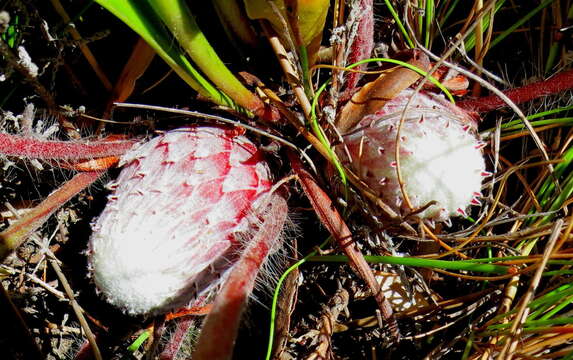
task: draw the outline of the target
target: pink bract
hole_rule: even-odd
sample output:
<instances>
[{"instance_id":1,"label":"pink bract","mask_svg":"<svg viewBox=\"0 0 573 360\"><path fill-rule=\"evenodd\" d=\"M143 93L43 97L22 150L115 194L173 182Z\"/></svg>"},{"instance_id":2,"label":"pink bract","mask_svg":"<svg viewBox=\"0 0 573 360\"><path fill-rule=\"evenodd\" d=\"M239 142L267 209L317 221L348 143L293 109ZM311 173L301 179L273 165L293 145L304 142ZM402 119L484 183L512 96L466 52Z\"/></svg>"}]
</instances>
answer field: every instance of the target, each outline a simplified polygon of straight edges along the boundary
<instances>
[{"instance_id":1,"label":"pink bract","mask_svg":"<svg viewBox=\"0 0 573 360\"><path fill-rule=\"evenodd\" d=\"M208 297L225 279L244 245L240 240L253 231L257 220L256 209L263 204L271 186L269 169L254 144L234 129L214 126L204 127L195 126L168 132L134 148L122 157L121 163L124 167L116 181L109 185L113 190L105 209L94 224L89 249L89 261L94 280L99 290L108 301L131 314L161 313L186 305L194 299Z\"/></svg>"}]
</instances>

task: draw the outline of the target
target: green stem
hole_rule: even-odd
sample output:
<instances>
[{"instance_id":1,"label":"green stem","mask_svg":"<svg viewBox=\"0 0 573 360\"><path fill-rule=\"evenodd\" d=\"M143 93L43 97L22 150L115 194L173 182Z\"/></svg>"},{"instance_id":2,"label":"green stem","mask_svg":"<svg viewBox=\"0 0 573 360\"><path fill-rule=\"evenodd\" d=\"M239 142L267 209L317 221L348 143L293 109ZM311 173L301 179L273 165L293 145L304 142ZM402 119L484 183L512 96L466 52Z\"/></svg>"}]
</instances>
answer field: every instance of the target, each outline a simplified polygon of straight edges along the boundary
<instances>
[{"instance_id":1,"label":"green stem","mask_svg":"<svg viewBox=\"0 0 573 360\"><path fill-rule=\"evenodd\" d=\"M507 274L510 267L506 266L489 264L477 264L472 262L460 261L450 261L407 257L385 256L377 256L365 255L364 257L367 262L375 264L389 264L428 268L437 268L449 270L460 270L486 273ZM311 262L348 262L349 260L347 256L343 255L331 255L327 256L312 256L307 260Z\"/></svg>"}]
</instances>

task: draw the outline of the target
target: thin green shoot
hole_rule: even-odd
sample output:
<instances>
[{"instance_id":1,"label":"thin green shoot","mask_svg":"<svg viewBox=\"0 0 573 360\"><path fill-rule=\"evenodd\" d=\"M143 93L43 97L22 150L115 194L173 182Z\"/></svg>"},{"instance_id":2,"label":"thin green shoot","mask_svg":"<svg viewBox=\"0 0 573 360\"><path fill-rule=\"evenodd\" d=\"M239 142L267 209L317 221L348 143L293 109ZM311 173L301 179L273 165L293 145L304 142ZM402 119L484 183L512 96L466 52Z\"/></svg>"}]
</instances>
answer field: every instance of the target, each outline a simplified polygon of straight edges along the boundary
<instances>
[{"instance_id":1,"label":"thin green shoot","mask_svg":"<svg viewBox=\"0 0 573 360\"><path fill-rule=\"evenodd\" d=\"M271 307L269 334L266 357L265 358L266 360L270 360L272 355L272 349L274 336L276 316L277 309L278 299L282 285L286 279L289 274L296 269L306 262L307 262L310 257L314 256L318 253L318 249L310 253L300 260L288 268L281 276L278 281L273 294L272 306ZM317 247L321 250L331 239L330 237Z\"/></svg>"},{"instance_id":2,"label":"thin green shoot","mask_svg":"<svg viewBox=\"0 0 573 360\"><path fill-rule=\"evenodd\" d=\"M572 106L568 106L549 110L530 115L526 118L529 120L534 120L534 119L558 113L566 111L573 110L573 104ZM518 122L522 120L518 120L514 122Z\"/></svg>"},{"instance_id":3,"label":"thin green shoot","mask_svg":"<svg viewBox=\"0 0 573 360\"><path fill-rule=\"evenodd\" d=\"M558 288L551 291L545 294L530 302L527 306L532 312L536 311L538 308L542 307L546 304L554 304L562 299L567 297L573 295L573 284L569 283L563 285ZM514 314L518 312L515 308L505 313L501 314L494 317L490 322L497 322ZM497 325L491 325L487 328L495 327Z\"/></svg>"},{"instance_id":4,"label":"thin green shoot","mask_svg":"<svg viewBox=\"0 0 573 360\"><path fill-rule=\"evenodd\" d=\"M573 301L573 295L572 295L563 299L563 300L539 319L544 320L546 320L551 318L554 316L566 307L570 305Z\"/></svg>"},{"instance_id":5,"label":"thin green shoot","mask_svg":"<svg viewBox=\"0 0 573 360\"><path fill-rule=\"evenodd\" d=\"M381 62L390 63L402 66L414 71L424 77L428 76L429 81L437 87L444 93L451 103L455 104L455 101L452 95L447 88L446 88L434 77L430 75L425 71L417 67L406 62L401 61L393 59L383 58L370 58L355 63L347 67L347 70L360 65L365 63L374 62Z\"/></svg>"},{"instance_id":6,"label":"thin green shoot","mask_svg":"<svg viewBox=\"0 0 573 360\"><path fill-rule=\"evenodd\" d=\"M415 46L413 42L409 36L401 20L401 18L396 11L390 1L391 0L384 0L385 3L392 16L409 47L410 48L414 48Z\"/></svg>"},{"instance_id":7,"label":"thin green shoot","mask_svg":"<svg viewBox=\"0 0 573 360\"><path fill-rule=\"evenodd\" d=\"M554 118L553 120L557 122L541 123L537 123L532 120L556 114L563 112L567 112L573 110L573 106L567 106L537 113L532 115L527 116L526 119L529 120L532 125L536 124L539 126L550 124L563 122L563 123L567 124L572 121L573 121L573 118L567 117ZM521 119L509 121L500 126L501 129L505 131L518 129L519 130L524 129L523 123ZM479 133L483 136L495 132L496 128L490 128ZM566 120L571 118L572 120ZM547 120L552 120L550 119L544 119Z\"/></svg>"},{"instance_id":8,"label":"thin green shoot","mask_svg":"<svg viewBox=\"0 0 573 360\"><path fill-rule=\"evenodd\" d=\"M377 264L388 264L427 268L436 268L448 270L458 270L484 273L507 274L510 268L509 266L497 265L485 263L478 263L462 261L451 261L408 257L386 256L379 256L365 255L364 258L368 263ZM344 255L329 255L327 256L313 256L308 259L309 262L341 262L345 263L349 261L348 257Z\"/></svg>"},{"instance_id":9,"label":"thin green shoot","mask_svg":"<svg viewBox=\"0 0 573 360\"><path fill-rule=\"evenodd\" d=\"M345 194L347 191L347 177L344 169L342 165L335 154L322 128L318 122L316 113L316 109L318 105L318 99L329 83L327 80L317 91L313 99L311 107L311 115L310 124L311 128L321 143L327 151L330 158L330 162L334 165L338 172L341 178L342 183L345 187Z\"/></svg>"},{"instance_id":10,"label":"thin green shoot","mask_svg":"<svg viewBox=\"0 0 573 360\"><path fill-rule=\"evenodd\" d=\"M553 69L555 63L561 47L560 42L554 40L550 47L546 62L544 69L544 73L547 74Z\"/></svg>"},{"instance_id":11,"label":"thin green shoot","mask_svg":"<svg viewBox=\"0 0 573 360\"><path fill-rule=\"evenodd\" d=\"M17 14L15 14L11 23L1 35L1 37L11 49L15 49L19 43L22 35L18 28L20 24L20 16Z\"/></svg>"},{"instance_id":12,"label":"thin green shoot","mask_svg":"<svg viewBox=\"0 0 573 360\"><path fill-rule=\"evenodd\" d=\"M439 20L439 24L441 28L443 28L445 23L446 23L449 18L456 8L460 0L454 0L451 4L447 3L445 4L449 6L445 7L446 12L441 18L441 20ZM442 6L440 10L444 9Z\"/></svg>"},{"instance_id":13,"label":"thin green shoot","mask_svg":"<svg viewBox=\"0 0 573 360\"><path fill-rule=\"evenodd\" d=\"M128 346L127 350L132 353L136 351L150 336L150 331L151 330L147 329L141 333L133 343Z\"/></svg>"},{"instance_id":14,"label":"thin green shoot","mask_svg":"<svg viewBox=\"0 0 573 360\"><path fill-rule=\"evenodd\" d=\"M435 5L433 0L426 0L425 15L425 36L424 43L426 48L430 48L430 37L432 28L432 24L434 20L434 9Z\"/></svg>"},{"instance_id":15,"label":"thin green shoot","mask_svg":"<svg viewBox=\"0 0 573 360\"><path fill-rule=\"evenodd\" d=\"M474 333L472 332L468 338L468 339L464 348L464 351L462 355L461 360L466 360L469 358L473 345Z\"/></svg>"},{"instance_id":16,"label":"thin green shoot","mask_svg":"<svg viewBox=\"0 0 573 360\"><path fill-rule=\"evenodd\" d=\"M570 172L566 178L563 182L561 191L559 193L555 193L552 197L549 208L548 207L547 212L553 212L550 214L545 216L539 220L540 225L545 224L555 217L555 212L561 208L573 193L573 172ZM546 199L540 199L540 204L543 205ZM572 146L569 150L573 150ZM560 165L564 163L558 164Z\"/></svg>"},{"instance_id":17,"label":"thin green shoot","mask_svg":"<svg viewBox=\"0 0 573 360\"><path fill-rule=\"evenodd\" d=\"M538 127L548 125L558 124L569 125L573 125L573 117L566 117L562 118L553 118L534 121L530 121L530 124L534 127ZM520 119L519 121L516 122L512 121L513 124L507 123L500 126L502 130L506 131L517 130L522 130L527 129Z\"/></svg>"}]
</instances>

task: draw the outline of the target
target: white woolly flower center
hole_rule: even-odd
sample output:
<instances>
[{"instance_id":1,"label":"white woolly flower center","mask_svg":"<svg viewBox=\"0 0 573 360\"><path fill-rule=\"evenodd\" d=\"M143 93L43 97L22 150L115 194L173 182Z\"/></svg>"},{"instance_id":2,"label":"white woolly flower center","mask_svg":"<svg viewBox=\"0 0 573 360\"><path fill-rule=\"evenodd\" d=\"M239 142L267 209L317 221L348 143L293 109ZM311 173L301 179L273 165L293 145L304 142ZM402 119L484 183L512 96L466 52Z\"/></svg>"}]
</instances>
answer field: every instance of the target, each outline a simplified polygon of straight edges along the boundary
<instances>
[{"instance_id":1,"label":"white woolly flower center","mask_svg":"<svg viewBox=\"0 0 573 360\"><path fill-rule=\"evenodd\" d=\"M482 177L485 170L485 163L480 149L482 145L469 131L469 127L450 112L447 106L424 94L417 95L421 98L412 102L412 110L407 113L400 132L399 147L399 163L395 156L398 125L401 114L410 91L386 105L370 123L362 122L355 130L345 137L345 142L352 158L352 166L369 186L378 192L385 202L397 210L406 213L410 210L405 201L398 182L397 169L398 163L407 195L414 210L432 202L436 203L419 214L420 218L447 222L451 216L461 216L469 205L477 202L476 197L480 195Z\"/></svg>"}]
</instances>

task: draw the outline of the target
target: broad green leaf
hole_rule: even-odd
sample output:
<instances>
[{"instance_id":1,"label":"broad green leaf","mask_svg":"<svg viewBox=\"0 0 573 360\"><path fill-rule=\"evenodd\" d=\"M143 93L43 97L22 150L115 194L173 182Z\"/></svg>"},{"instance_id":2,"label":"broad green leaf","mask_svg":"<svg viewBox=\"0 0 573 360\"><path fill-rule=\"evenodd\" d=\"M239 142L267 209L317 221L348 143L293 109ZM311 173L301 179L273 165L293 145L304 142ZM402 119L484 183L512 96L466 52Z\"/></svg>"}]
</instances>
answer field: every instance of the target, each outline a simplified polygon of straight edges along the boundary
<instances>
[{"instance_id":1,"label":"broad green leaf","mask_svg":"<svg viewBox=\"0 0 573 360\"><path fill-rule=\"evenodd\" d=\"M158 17L146 1L128 0L95 0L101 5L125 23L148 43L180 77L202 96L217 104L227 106L233 107L233 103L231 99L222 92L216 88L197 71L191 64L179 47L173 45L173 41L172 37L166 30Z\"/></svg>"},{"instance_id":2,"label":"broad green leaf","mask_svg":"<svg viewBox=\"0 0 573 360\"><path fill-rule=\"evenodd\" d=\"M214 50L197 24L194 17L189 8L183 0L150 0L149 2L156 13L167 27L173 34L181 46L185 50L192 60L200 69L213 83L238 104L249 111L256 113L261 110L264 106L261 100L246 88L230 71L222 61Z\"/></svg>"}]
</instances>

